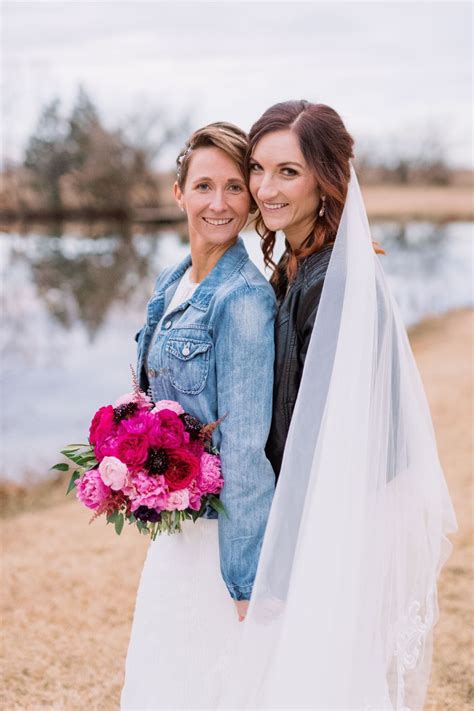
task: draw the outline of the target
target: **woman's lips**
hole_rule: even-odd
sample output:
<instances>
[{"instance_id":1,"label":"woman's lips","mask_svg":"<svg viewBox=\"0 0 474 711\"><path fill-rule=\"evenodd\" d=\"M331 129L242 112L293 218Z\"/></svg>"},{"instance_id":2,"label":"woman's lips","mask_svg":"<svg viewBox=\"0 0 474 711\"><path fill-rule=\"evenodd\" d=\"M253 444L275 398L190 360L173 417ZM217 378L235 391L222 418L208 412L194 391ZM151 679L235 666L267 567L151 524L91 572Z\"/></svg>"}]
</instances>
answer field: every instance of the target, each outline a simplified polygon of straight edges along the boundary
<instances>
[{"instance_id":1,"label":"woman's lips","mask_svg":"<svg viewBox=\"0 0 474 711\"><path fill-rule=\"evenodd\" d=\"M262 204L264 209L270 212L279 210L289 205L287 204L289 203L267 203L263 202Z\"/></svg>"},{"instance_id":2,"label":"woman's lips","mask_svg":"<svg viewBox=\"0 0 474 711\"><path fill-rule=\"evenodd\" d=\"M220 226L229 224L233 219L234 218L223 218L219 219L203 217L202 219L208 224L215 226Z\"/></svg>"}]
</instances>

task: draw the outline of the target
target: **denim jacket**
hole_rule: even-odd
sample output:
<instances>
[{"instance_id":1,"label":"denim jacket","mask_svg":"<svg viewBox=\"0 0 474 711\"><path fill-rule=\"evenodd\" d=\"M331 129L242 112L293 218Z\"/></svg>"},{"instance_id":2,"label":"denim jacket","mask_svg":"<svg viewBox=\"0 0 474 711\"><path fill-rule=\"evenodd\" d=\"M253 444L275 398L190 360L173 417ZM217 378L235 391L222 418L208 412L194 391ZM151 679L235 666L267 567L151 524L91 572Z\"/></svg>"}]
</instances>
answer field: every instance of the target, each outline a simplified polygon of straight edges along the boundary
<instances>
[{"instance_id":1,"label":"denim jacket","mask_svg":"<svg viewBox=\"0 0 474 711\"><path fill-rule=\"evenodd\" d=\"M274 355L274 325L276 302L272 288L250 259L242 241L239 237L236 244L227 250L190 298L167 315L153 339L154 332L182 276L191 263L189 254L178 266L166 269L158 277L153 295L147 306L147 321L136 337L138 345L138 372L141 385L146 391L150 386L154 400L169 399L179 401L183 408L205 423L226 417L213 433L213 443L220 451L224 484L220 497L229 517L208 509L206 518L218 518L218 526L221 573L231 596L236 600L250 599L263 537L274 491L275 479L272 467L264 452L271 422Z\"/></svg>"}]
</instances>

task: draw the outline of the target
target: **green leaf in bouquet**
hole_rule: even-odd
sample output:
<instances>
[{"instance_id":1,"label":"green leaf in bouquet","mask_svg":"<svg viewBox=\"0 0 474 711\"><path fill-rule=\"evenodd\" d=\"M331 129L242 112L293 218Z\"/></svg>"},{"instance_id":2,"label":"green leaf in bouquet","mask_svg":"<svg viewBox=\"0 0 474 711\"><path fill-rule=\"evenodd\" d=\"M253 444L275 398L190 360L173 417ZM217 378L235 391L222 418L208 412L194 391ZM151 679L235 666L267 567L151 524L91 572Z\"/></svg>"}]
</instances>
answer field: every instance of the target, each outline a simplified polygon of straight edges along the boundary
<instances>
[{"instance_id":1,"label":"green leaf in bouquet","mask_svg":"<svg viewBox=\"0 0 474 711\"><path fill-rule=\"evenodd\" d=\"M124 517L123 513L115 512L118 514L115 520L115 530L118 535L120 535L122 531L124 524Z\"/></svg>"},{"instance_id":2,"label":"green leaf in bouquet","mask_svg":"<svg viewBox=\"0 0 474 711\"><path fill-rule=\"evenodd\" d=\"M106 518L107 524L112 523L116 524L115 523L119 514L119 511L117 510L110 513L109 512L106 516Z\"/></svg>"},{"instance_id":3,"label":"green leaf in bouquet","mask_svg":"<svg viewBox=\"0 0 474 711\"><path fill-rule=\"evenodd\" d=\"M223 513L228 519L229 517L226 509L220 500L220 499L213 495L210 495L208 499L208 503L213 509L219 513Z\"/></svg>"},{"instance_id":4,"label":"green leaf in bouquet","mask_svg":"<svg viewBox=\"0 0 474 711\"><path fill-rule=\"evenodd\" d=\"M73 449L65 449L61 450L61 454L62 454L68 457L72 453L78 452L80 448L75 448L77 449L71 448Z\"/></svg>"},{"instance_id":5,"label":"green leaf in bouquet","mask_svg":"<svg viewBox=\"0 0 474 711\"><path fill-rule=\"evenodd\" d=\"M66 493L67 496L75 487L75 483L80 477L80 472L76 469L71 476L68 487Z\"/></svg>"},{"instance_id":6,"label":"green leaf in bouquet","mask_svg":"<svg viewBox=\"0 0 474 711\"><path fill-rule=\"evenodd\" d=\"M67 471L70 469L70 465L66 463L63 462L61 463L56 464L49 469L53 470L63 471Z\"/></svg>"},{"instance_id":7,"label":"green leaf in bouquet","mask_svg":"<svg viewBox=\"0 0 474 711\"><path fill-rule=\"evenodd\" d=\"M127 517L128 519L129 524L132 524L136 522L137 520L134 514L132 513Z\"/></svg>"}]
</instances>

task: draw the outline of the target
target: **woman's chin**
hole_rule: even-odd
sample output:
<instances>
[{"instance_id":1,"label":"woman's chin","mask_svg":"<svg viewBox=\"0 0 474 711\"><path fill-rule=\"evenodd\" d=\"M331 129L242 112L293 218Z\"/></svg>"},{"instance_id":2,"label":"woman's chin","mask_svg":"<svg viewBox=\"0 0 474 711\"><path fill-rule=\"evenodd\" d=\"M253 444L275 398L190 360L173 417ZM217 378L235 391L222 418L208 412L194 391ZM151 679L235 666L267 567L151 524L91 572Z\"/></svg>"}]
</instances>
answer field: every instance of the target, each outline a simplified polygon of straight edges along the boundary
<instances>
[{"instance_id":1,"label":"woman's chin","mask_svg":"<svg viewBox=\"0 0 474 711\"><path fill-rule=\"evenodd\" d=\"M287 222L280 219L265 216L263 219L265 227L269 230L273 232L278 232L276 231L284 230Z\"/></svg>"}]
</instances>

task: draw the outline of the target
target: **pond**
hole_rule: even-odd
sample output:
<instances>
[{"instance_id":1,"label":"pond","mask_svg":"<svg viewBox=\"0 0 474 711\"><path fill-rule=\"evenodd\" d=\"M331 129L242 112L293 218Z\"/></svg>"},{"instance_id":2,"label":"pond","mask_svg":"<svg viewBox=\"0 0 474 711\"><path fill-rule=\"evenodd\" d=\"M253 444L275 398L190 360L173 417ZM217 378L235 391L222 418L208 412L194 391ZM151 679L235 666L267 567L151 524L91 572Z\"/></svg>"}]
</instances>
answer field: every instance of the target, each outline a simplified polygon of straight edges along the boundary
<instances>
[{"instance_id":1,"label":"pond","mask_svg":"<svg viewBox=\"0 0 474 711\"><path fill-rule=\"evenodd\" d=\"M185 233L171 228L146 231L137 226L69 225L63 231L50 227L22 233L5 230L0 237L0 255L2 278L3 316L1 328L2 383L2 456L0 476L18 481L46 475L49 466L58 461L58 451L66 443L86 440L89 420L97 407L130 390L130 365L135 363L134 335L142 324L146 304L159 271L182 258L188 249ZM472 223L457 222L448 224L383 222L371 224L374 239L380 242L387 253L382 260L406 324L412 326L429 316L472 305ZM249 230L243 237L251 257L263 271L258 236ZM283 241L279 239L277 253L281 252Z\"/></svg>"}]
</instances>

